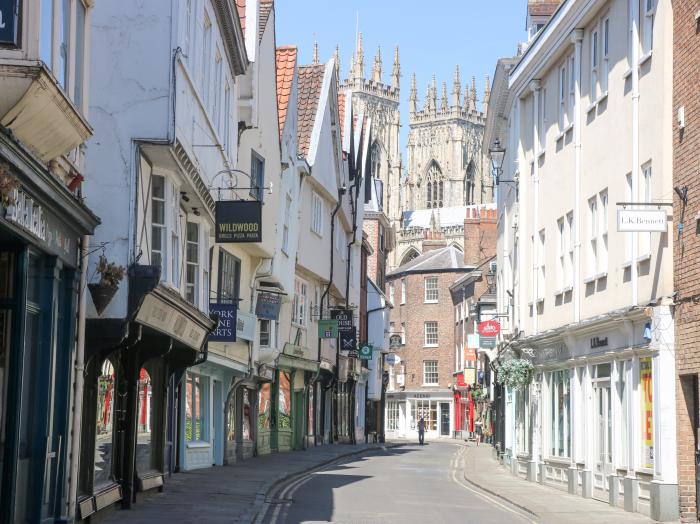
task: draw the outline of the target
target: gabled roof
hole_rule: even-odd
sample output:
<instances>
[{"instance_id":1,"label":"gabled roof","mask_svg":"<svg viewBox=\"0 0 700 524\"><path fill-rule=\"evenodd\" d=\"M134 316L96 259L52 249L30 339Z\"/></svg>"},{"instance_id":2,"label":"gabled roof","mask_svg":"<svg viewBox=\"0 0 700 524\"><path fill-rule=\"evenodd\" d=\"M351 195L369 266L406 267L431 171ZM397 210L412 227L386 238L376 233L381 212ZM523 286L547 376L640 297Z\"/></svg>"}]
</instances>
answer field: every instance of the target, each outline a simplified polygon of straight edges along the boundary
<instances>
[{"instance_id":1,"label":"gabled roof","mask_svg":"<svg viewBox=\"0 0 700 524\"><path fill-rule=\"evenodd\" d=\"M317 110L326 67L324 64L300 66L298 72L297 114L298 140L299 154L306 157L309 151L310 144Z\"/></svg>"},{"instance_id":2,"label":"gabled roof","mask_svg":"<svg viewBox=\"0 0 700 524\"><path fill-rule=\"evenodd\" d=\"M431 250L415 258L386 275L389 278L394 278L412 273L464 272L472 270L475 267L464 264L464 254L453 246L449 246L444 248Z\"/></svg>"},{"instance_id":3,"label":"gabled roof","mask_svg":"<svg viewBox=\"0 0 700 524\"><path fill-rule=\"evenodd\" d=\"M276 49L276 76L277 98L279 126L280 137L285 125L288 108L292 88L297 57L297 48L294 46L284 46Z\"/></svg>"},{"instance_id":4,"label":"gabled roof","mask_svg":"<svg viewBox=\"0 0 700 524\"><path fill-rule=\"evenodd\" d=\"M258 30L258 39L262 40L263 35L270 15L273 9L274 4L272 0L261 0L259 9Z\"/></svg>"}]
</instances>

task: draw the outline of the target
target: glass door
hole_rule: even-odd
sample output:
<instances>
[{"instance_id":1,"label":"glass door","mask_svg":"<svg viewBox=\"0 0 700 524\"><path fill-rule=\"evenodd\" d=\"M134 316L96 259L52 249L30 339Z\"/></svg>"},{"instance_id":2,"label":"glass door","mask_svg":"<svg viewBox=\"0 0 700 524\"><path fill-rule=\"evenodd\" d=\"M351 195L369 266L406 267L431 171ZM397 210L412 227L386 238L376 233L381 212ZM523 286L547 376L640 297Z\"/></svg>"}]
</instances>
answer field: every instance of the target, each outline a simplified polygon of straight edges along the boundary
<instances>
[{"instance_id":1,"label":"glass door","mask_svg":"<svg viewBox=\"0 0 700 524\"><path fill-rule=\"evenodd\" d=\"M593 488L593 497L608 502L608 476L613 473L612 456L612 407L610 373L610 364L595 365L593 384L595 419L595 466Z\"/></svg>"},{"instance_id":2,"label":"glass door","mask_svg":"<svg viewBox=\"0 0 700 524\"><path fill-rule=\"evenodd\" d=\"M440 436L450 436L450 404L446 403L441 403L441 414Z\"/></svg>"}]
</instances>

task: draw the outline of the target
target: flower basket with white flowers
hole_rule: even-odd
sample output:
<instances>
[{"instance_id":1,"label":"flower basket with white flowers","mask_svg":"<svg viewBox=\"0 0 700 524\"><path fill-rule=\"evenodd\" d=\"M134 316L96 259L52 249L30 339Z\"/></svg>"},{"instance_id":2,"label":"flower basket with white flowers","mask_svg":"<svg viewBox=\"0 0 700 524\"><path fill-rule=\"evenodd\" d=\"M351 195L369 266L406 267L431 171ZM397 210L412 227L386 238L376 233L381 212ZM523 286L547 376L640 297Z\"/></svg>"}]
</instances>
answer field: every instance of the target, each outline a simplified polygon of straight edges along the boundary
<instances>
[{"instance_id":1,"label":"flower basket with white flowers","mask_svg":"<svg viewBox=\"0 0 700 524\"><path fill-rule=\"evenodd\" d=\"M524 389L531 383L533 375L534 368L531 362L525 359L512 359L503 363L498 370L497 379L498 382L514 389Z\"/></svg>"}]
</instances>

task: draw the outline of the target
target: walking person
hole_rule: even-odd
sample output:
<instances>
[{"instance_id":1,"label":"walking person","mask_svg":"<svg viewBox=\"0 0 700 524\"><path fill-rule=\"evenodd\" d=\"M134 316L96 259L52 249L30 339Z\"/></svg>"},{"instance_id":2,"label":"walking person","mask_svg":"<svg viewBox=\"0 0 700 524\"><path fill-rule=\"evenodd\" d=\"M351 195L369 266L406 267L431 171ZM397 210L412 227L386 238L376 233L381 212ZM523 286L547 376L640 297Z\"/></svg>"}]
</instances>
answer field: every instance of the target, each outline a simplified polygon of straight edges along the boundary
<instances>
[{"instance_id":1,"label":"walking person","mask_svg":"<svg viewBox=\"0 0 700 524\"><path fill-rule=\"evenodd\" d=\"M425 426L425 422L423 417L421 416L418 423L418 425L419 445L424 445Z\"/></svg>"}]
</instances>

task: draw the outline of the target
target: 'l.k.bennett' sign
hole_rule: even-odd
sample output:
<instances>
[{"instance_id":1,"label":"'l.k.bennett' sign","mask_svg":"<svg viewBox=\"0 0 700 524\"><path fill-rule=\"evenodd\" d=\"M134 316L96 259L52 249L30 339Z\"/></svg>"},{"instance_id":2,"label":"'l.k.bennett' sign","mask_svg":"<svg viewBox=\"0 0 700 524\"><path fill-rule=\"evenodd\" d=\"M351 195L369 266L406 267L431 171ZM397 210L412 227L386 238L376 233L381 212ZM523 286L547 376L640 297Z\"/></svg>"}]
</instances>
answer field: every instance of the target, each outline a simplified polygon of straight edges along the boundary
<instances>
[{"instance_id":1,"label":"'l.k.bennett' sign","mask_svg":"<svg viewBox=\"0 0 700 524\"><path fill-rule=\"evenodd\" d=\"M215 239L217 243L233 243L262 242L262 222L261 218L262 208L262 203L258 201L217 201L215 211Z\"/></svg>"}]
</instances>

